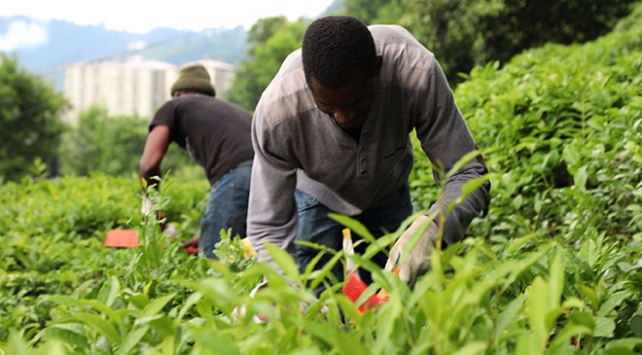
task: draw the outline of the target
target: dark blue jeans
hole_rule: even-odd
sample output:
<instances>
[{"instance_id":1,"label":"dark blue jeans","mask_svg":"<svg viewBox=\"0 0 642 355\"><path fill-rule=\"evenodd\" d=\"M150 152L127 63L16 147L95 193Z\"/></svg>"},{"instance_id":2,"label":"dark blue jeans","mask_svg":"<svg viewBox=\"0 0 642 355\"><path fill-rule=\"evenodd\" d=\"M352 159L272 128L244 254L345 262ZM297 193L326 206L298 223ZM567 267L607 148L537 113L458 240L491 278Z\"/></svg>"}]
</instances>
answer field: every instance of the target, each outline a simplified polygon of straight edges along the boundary
<instances>
[{"instance_id":1,"label":"dark blue jeans","mask_svg":"<svg viewBox=\"0 0 642 355\"><path fill-rule=\"evenodd\" d=\"M342 250L342 231L345 227L328 217L328 213L333 212L314 198L298 190L294 193L298 211L298 227L296 240L310 242L322 245L335 250ZM402 222L413 213L413 209L408 188L407 187L398 199L387 204L367 210L352 218L357 220L364 224L375 238L379 238L387 233L396 231ZM319 249L296 244L296 250L301 272L303 273L312 259L319 253ZM337 263L331 271L338 281L343 281L344 277L343 263ZM383 268L387 260L387 255L381 252L374 256L371 260ZM320 270L333 256L325 253L314 267ZM364 282L368 283L372 282L370 274L364 270L360 270L360 275ZM367 243L360 243L355 249L355 254L362 254L367 247ZM352 238L355 243L360 240L359 236L353 233Z\"/></svg>"},{"instance_id":2,"label":"dark blue jeans","mask_svg":"<svg viewBox=\"0 0 642 355\"><path fill-rule=\"evenodd\" d=\"M216 259L213 251L216 244L221 241L220 232L223 230L233 229L230 238L238 234L243 239L246 235L246 224L251 171L251 165L244 164L241 166L233 169L214 183L211 188L210 198L205 214L201 220L201 233L199 241L199 254L202 250L207 258Z\"/></svg>"}]
</instances>

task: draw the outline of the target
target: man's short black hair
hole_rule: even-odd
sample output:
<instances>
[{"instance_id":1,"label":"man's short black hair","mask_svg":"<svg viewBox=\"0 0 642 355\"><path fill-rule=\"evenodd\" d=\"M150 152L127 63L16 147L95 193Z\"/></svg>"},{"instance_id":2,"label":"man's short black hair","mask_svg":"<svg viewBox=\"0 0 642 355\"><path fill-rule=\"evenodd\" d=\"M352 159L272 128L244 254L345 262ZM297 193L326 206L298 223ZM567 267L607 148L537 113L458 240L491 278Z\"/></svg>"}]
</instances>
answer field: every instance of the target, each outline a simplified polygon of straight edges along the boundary
<instances>
[{"instance_id":1,"label":"man's short black hair","mask_svg":"<svg viewBox=\"0 0 642 355\"><path fill-rule=\"evenodd\" d=\"M373 76L377 69L377 57L373 38L368 28L363 22L356 18L348 16L327 16L313 21L306 30L302 45L302 58L305 76L308 83L313 76L323 87L336 88L347 83L356 72L364 71L367 77Z\"/></svg>"}]
</instances>

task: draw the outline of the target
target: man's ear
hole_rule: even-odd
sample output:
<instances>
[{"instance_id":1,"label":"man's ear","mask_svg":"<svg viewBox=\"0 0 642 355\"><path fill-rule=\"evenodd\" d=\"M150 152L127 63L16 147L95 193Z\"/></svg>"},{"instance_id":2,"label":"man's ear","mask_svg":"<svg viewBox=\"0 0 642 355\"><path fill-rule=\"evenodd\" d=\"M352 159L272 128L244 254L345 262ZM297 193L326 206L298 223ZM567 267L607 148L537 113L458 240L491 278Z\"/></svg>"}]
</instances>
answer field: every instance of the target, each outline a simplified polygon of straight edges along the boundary
<instances>
[{"instance_id":1,"label":"man's ear","mask_svg":"<svg viewBox=\"0 0 642 355\"><path fill-rule=\"evenodd\" d=\"M383 59L382 56L378 55L377 58L375 72L375 77L379 77L381 71Z\"/></svg>"}]
</instances>

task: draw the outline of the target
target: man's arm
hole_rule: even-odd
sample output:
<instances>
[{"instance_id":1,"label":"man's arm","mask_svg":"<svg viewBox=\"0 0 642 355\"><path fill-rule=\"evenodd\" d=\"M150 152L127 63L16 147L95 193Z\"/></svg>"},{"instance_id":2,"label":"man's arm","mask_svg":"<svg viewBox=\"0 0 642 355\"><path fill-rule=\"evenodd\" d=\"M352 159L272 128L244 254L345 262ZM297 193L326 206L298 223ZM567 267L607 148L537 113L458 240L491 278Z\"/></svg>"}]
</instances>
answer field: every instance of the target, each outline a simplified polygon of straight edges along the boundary
<instances>
[{"instance_id":1,"label":"man's arm","mask_svg":"<svg viewBox=\"0 0 642 355\"><path fill-rule=\"evenodd\" d=\"M264 243L268 242L284 249L296 260L293 242L296 236L297 224L297 213L294 198L294 191L296 187L296 169L275 154L280 144L285 144L286 140L272 135L273 132L266 122L258 106L252 122L252 141L255 153L253 164L249 200L247 227L247 234L260 261L268 263L277 270L281 271L268 253Z\"/></svg>"},{"instance_id":2,"label":"man's arm","mask_svg":"<svg viewBox=\"0 0 642 355\"><path fill-rule=\"evenodd\" d=\"M446 210L449 204L461 196L462 188L467 182L485 175L488 171L483 159L481 155L466 164L445 182L443 194L443 205L439 200L433 204L426 216L419 217L400 237L391 250L385 269L396 273L401 280L414 285L417 278L429 270L431 265L429 255L438 242L440 232L439 228L443 227L443 246L445 247L462 239L472 219L480 214L486 209L489 202L490 183L488 181L471 193L458 205L446 215ZM425 101L415 125L422 148L433 164L434 169L443 169L444 174L448 173L465 155L478 149L462 115L456 105L451 91L441 68L433 56L429 71ZM436 181L440 184L441 175L435 170L433 174ZM435 221L430 221L429 217L436 213ZM422 236L416 240L416 234ZM438 225L443 221L445 216L443 226Z\"/></svg>"},{"instance_id":3,"label":"man's arm","mask_svg":"<svg viewBox=\"0 0 642 355\"><path fill-rule=\"evenodd\" d=\"M160 165L171 141L170 127L163 125L155 125L152 129L148 136L140 163L139 168L139 175L144 188L154 185L157 189L159 182L151 178L156 176L161 177L161 172Z\"/></svg>"},{"instance_id":4,"label":"man's arm","mask_svg":"<svg viewBox=\"0 0 642 355\"><path fill-rule=\"evenodd\" d=\"M430 70L425 110L421 115L417 125L417 132L422 148L436 168L442 168L445 174L467 153L479 150L460 111L456 105L451 91L445 76L437 61L433 59ZM462 239L470 223L474 217L479 216L489 203L490 184L488 181L472 193L448 215L444 227L444 241L446 245L454 243ZM435 203L430 209L429 214L436 211L443 211L453 201L460 197L463 185L472 180L487 174L487 168L481 154L466 164L445 183L443 207ZM436 170L433 175L439 184L440 177ZM435 222L439 222L438 216Z\"/></svg>"}]
</instances>

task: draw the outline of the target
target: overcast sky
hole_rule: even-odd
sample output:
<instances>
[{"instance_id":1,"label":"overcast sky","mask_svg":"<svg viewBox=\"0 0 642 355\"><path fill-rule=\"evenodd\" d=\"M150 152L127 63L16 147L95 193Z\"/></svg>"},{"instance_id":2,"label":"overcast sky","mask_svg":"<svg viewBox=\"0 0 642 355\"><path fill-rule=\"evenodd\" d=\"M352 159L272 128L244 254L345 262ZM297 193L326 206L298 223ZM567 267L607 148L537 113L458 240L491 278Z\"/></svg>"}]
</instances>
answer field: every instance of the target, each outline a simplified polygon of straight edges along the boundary
<instances>
[{"instance_id":1,"label":"overcast sky","mask_svg":"<svg viewBox=\"0 0 642 355\"><path fill-rule=\"evenodd\" d=\"M331 4L332 0L186 0L179 1L162 0L0 0L0 17L23 15L40 20L58 19L70 21L80 25L97 25L103 23L107 29L119 30L136 33L144 33L158 27L166 27L199 31L208 28L244 26L248 28L260 18L283 15L294 21L301 16L314 17L320 14ZM0 35L0 50L8 50L25 45L34 45L47 36L40 25L22 22L13 24Z\"/></svg>"}]
</instances>

